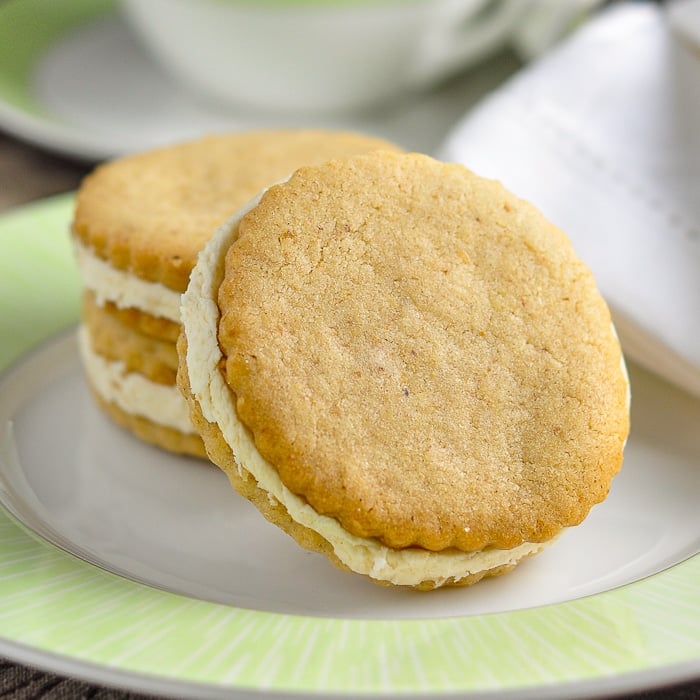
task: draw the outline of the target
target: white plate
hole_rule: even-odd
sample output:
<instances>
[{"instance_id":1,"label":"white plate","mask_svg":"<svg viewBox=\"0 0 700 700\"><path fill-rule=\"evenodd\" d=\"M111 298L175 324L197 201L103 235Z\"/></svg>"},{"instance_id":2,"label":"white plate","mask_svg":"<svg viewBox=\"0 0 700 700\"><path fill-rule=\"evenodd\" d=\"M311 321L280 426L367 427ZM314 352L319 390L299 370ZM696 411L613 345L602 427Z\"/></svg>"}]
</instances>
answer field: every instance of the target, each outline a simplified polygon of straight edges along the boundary
<instances>
[{"instance_id":1,"label":"white plate","mask_svg":"<svg viewBox=\"0 0 700 700\"><path fill-rule=\"evenodd\" d=\"M0 488L2 501L16 519L0 512L0 653L56 671L146 691L195 696L260 697L360 695L368 697L481 697L495 692L512 698L577 697L627 690L700 676L700 512L696 506L700 487L700 402L633 366L633 428L622 472L614 480L611 494L581 526L565 533L555 545L506 576L473 587L424 593L376 587L363 578L337 571L320 556L306 552L265 521L232 491L216 468L159 452L117 428L96 409L86 391L71 330L46 342L47 335L77 322L79 286L66 231L73 200L63 197L36 204L0 219L0 338L0 367L21 358L0 380Z\"/></svg>"},{"instance_id":2,"label":"white plate","mask_svg":"<svg viewBox=\"0 0 700 700\"><path fill-rule=\"evenodd\" d=\"M118 12L116 0L8 0L0 5L0 128L45 148L74 157L97 160L198 136L211 131L301 126L352 129L387 138L410 150L432 153L448 131L474 102L512 73L519 65L510 55L501 56L436 90L405 99L376 112L353 117L319 118L281 114L235 113L199 99L163 72L144 51ZM41 31L37 31L36 17L41 17Z\"/></svg>"},{"instance_id":3,"label":"white plate","mask_svg":"<svg viewBox=\"0 0 700 700\"><path fill-rule=\"evenodd\" d=\"M366 619L420 619L482 614L528 608L592 595L643 578L688 558L700 549L698 444L670 446L655 434L660 387L647 375L635 371L636 431L626 451L626 465L605 504L597 507L582 526L569 530L543 554L522 564L513 574L482 583L466 593L458 588L421 596L406 590L389 591L335 569L321 556L304 551L231 490L224 474L199 460L175 457L138 441L100 414L84 383L73 332L41 348L0 383L0 423L9 426L1 444L0 499L17 518L36 533L64 549L117 574L187 596L240 607L291 614ZM665 436L676 437L683 422L700 420L700 409L677 404L664 413ZM658 480L660 463L663 467L664 481Z\"/></svg>"}]
</instances>

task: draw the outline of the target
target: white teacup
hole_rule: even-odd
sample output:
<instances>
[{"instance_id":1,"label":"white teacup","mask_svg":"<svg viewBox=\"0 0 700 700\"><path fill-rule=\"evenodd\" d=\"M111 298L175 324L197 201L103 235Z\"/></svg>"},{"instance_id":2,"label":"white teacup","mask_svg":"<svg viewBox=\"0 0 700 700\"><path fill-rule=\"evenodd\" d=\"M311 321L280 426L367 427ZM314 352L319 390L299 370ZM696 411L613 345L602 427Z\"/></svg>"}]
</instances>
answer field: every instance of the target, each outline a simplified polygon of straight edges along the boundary
<instances>
[{"instance_id":1,"label":"white teacup","mask_svg":"<svg viewBox=\"0 0 700 700\"><path fill-rule=\"evenodd\" d=\"M228 105L246 105L273 110L339 112L372 106L412 90L420 89L468 66L503 45L529 3L525 0L122 0L128 19L154 55L173 74L198 91Z\"/></svg>"}]
</instances>

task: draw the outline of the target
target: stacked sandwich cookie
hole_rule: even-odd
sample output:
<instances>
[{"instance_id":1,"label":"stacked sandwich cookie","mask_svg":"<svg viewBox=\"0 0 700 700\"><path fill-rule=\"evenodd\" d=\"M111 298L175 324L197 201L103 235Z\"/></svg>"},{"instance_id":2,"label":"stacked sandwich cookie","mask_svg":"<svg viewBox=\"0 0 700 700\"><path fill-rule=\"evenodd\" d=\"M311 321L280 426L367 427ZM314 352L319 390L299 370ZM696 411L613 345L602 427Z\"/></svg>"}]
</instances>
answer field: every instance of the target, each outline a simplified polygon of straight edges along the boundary
<instances>
[{"instance_id":1,"label":"stacked sandwich cookie","mask_svg":"<svg viewBox=\"0 0 700 700\"><path fill-rule=\"evenodd\" d=\"M460 166L438 162L426 156L377 152L304 168L258 195L219 228L199 257L182 302L182 331L178 345L178 383L212 460L226 472L233 487L306 548L324 553L334 564L382 583L430 589L446 585L465 585L508 571L583 519L605 497L621 465L629 424L629 390L623 359L608 310L588 269L576 256L566 236L526 202Z\"/></svg>"},{"instance_id":2,"label":"stacked sandwich cookie","mask_svg":"<svg viewBox=\"0 0 700 700\"><path fill-rule=\"evenodd\" d=\"M87 379L98 403L115 421L143 439L171 451L205 457L204 445L190 421L186 404L175 385L177 358L175 343L180 330L180 296L185 290L197 255L215 229L262 187L285 177L301 165L320 163L332 158L343 158L379 148L400 150L387 142L359 134L305 130L288 131L265 131L211 136L116 160L101 166L85 179L77 195L72 231L78 265L84 285L83 322L80 331L80 347Z\"/></svg>"}]
</instances>

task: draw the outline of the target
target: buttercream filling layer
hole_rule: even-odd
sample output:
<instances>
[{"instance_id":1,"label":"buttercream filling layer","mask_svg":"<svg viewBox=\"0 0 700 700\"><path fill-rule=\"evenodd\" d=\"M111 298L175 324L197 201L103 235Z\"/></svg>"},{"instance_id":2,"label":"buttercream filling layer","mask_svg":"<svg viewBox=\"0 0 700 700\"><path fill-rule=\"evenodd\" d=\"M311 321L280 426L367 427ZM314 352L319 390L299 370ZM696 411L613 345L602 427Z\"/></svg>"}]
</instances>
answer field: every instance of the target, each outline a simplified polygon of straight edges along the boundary
<instances>
[{"instance_id":1,"label":"buttercream filling layer","mask_svg":"<svg viewBox=\"0 0 700 700\"><path fill-rule=\"evenodd\" d=\"M117 269L98 256L74 236L75 257L84 285L94 293L97 303L101 305L108 301L120 308L135 308L156 317L161 317L177 323L180 323L180 293L173 290L159 283L146 281L126 271Z\"/></svg>"},{"instance_id":2,"label":"buttercream filling layer","mask_svg":"<svg viewBox=\"0 0 700 700\"><path fill-rule=\"evenodd\" d=\"M138 373L127 371L123 362L109 360L95 352L91 345L87 329L82 325L78 332L79 347L85 371L94 389L105 401L115 404L126 413L143 417L154 423L188 434L196 434L190 420L187 403L175 385L166 385L157 383Z\"/></svg>"},{"instance_id":3,"label":"buttercream filling layer","mask_svg":"<svg viewBox=\"0 0 700 700\"><path fill-rule=\"evenodd\" d=\"M249 472L271 500L280 502L295 522L318 533L330 544L339 560L351 570L392 584L414 586L428 580L440 585L450 579L459 580L497 567L513 565L523 558L542 550L548 543L524 543L511 549L487 549L475 552L463 552L455 549L433 552L418 548L392 549L373 539L355 536L344 529L336 519L320 514L283 484L276 469L258 452L250 433L237 417L234 396L217 367L222 356L217 340L219 316L217 292L223 276L223 263L226 251L236 238L239 222L260 200L262 193L219 228L200 255L182 302L181 312L188 342L186 361L191 390L207 420L217 425L232 453L240 473Z\"/></svg>"}]
</instances>

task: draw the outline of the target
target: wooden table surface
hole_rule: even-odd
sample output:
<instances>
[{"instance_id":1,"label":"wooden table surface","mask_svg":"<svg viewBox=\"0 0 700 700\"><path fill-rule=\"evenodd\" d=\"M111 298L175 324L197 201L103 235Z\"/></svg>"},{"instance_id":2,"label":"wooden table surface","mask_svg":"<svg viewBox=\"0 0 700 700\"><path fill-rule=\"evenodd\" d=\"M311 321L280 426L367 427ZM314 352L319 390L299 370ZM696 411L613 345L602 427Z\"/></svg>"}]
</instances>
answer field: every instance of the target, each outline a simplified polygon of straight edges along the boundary
<instances>
[{"instance_id":1,"label":"wooden table surface","mask_svg":"<svg viewBox=\"0 0 700 700\"><path fill-rule=\"evenodd\" d=\"M54 156L32 146L0 133L0 214L14 207L55 194L72 191L78 187L81 180L92 168L94 164L78 162ZM21 665L0 658L0 698L63 700L75 698L94 698L98 700L134 700L149 697L90 684L74 679L59 676ZM700 681L633 695L622 696L633 700L700 700Z\"/></svg>"}]
</instances>

